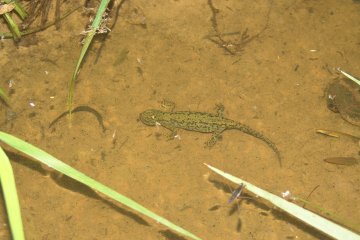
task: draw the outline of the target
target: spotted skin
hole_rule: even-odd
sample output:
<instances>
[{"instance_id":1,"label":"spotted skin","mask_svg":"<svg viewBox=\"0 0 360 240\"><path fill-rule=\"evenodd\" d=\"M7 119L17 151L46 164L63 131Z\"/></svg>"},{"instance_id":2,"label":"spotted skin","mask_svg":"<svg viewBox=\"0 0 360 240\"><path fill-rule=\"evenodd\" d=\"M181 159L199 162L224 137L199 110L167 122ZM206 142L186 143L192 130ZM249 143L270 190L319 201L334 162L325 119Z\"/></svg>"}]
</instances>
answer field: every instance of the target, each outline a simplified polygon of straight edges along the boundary
<instances>
[{"instance_id":1,"label":"spotted skin","mask_svg":"<svg viewBox=\"0 0 360 240\"><path fill-rule=\"evenodd\" d=\"M176 136L176 130L181 129L205 133L212 133L212 136L206 144L209 147L213 146L219 138L223 131L233 129L239 130L262 140L270 147L271 147L276 154L279 160L281 167L281 156L279 151L275 144L261 133L254 130L248 126L232 120L223 117L223 112L224 108L222 106L218 106L217 110L217 114L214 114L202 112L180 111L172 112L166 112L152 109L144 111L140 115L141 122L150 126L160 125L168 129L172 132L172 136Z\"/></svg>"}]
</instances>

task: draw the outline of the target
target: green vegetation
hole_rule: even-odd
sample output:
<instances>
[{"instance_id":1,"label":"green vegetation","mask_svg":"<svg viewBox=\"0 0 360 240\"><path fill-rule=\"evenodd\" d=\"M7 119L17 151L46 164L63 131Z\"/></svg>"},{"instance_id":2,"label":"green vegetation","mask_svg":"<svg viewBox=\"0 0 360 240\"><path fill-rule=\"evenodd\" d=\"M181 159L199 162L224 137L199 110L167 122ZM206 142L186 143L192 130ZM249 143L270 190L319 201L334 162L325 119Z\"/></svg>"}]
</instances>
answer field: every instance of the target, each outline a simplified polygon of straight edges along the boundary
<instances>
[{"instance_id":1,"label":"green vegetation","mask_svg":"<svg viewBox=\"0 0 360 240\"><path fill-rule=\"evenodd\" d=\"M19 30L14 20L10 16L7 18L11 18L12 24L8 24L11 32L0 32L0 38L3 39L9 39L20 40L20 37L36 33L44 30L56 24L58 22L56 21L61 21L77 10L83 7L84 6L80 5L71 10L67 12L58 19L55 20L51 22L49 22L41 26L40 26L22 31ZM15 25L14 26L16 25L17 30L11 26ZM20 9L24 9L19 4L18 4ZM25 10L23 10L22 14L26 14ZM26 15L23 15L22 19L25 19ZM0 16L4 14L1 14L1 7L0 9ZM17 7L13 9L16 11ZM13 34L15 30L17 33ZM5 16L4 17L6 20Z\"/></svg>"},{"instance_id":2,"label":"green vegetation","mask_svg":"<svg viewBox=\"0 0 360 240\"><path fill-rule=\"evenodd\" d=\"M80 53L80 57L79 58L73 74L72 78L69 83L68 96L67 105L68 103L68 110L71 117L71 113L73 109L73 100L75 88L75 83L82 63L92 41L95 34L100 33L104 33L109 30L105 27L106 21L106 17L104 17L105 12L110 1L111 0L102 0L99 6L94 20L93 21L91 26L85 31L86 35L85 39L83 41L83 46Z\"/></svg>"},{"instance_id":3,"label":"green vegetation","mask_svg":"<svg viewBox=\"0 0 360 240\"><path fill-rule=\"evenodd\" d=\"M21 33L18 26L14 20L11 15L11 12L15 11L22 20L24 20L27 15L26 11L23 8L18 2L11 0L5 0L1 2L5 3L1 5L0 6L0 15L2 15L7 23L9 28L12 33L14 40L19 40L21 37Z\"/></svg>"},{"instance_id":4,"label":"green vegetation","mask_svg":"<svg viewBox=\"0 0 360 240\"><path fill-rule=\"evenodd\" d=\"M7 156L0 146L0 181L3 192L5 203L6 208L8 213L8 217L11 229L12 236L14 240L21 240L25 239L24 234L20 209L16 188L14 177L11 165L9 160Z\"/></svg>"},{"instance_id":5,"label":"green vegetation","mask_svg":"<svg viewBox=\"0 0 360 240\"><path fill-rule=\"evenodd\" d=\"M138 212L151 218L156 221L185 236L198 240L200 238L160 216L154 213L143 206L121 194L97 181L82 173L42 150L20 139L6 133L0 131L0 140L15 149L35 159L48 166L73 179L84 184L89 187L130 208ZM7 210L9 217L10 225L14 240L20 240L24 239L22 225L16 188L12 171L11 166L7 157L1 148L0 155L0 182L1 182L5 198Z\"/></svg>"}]
</instances>

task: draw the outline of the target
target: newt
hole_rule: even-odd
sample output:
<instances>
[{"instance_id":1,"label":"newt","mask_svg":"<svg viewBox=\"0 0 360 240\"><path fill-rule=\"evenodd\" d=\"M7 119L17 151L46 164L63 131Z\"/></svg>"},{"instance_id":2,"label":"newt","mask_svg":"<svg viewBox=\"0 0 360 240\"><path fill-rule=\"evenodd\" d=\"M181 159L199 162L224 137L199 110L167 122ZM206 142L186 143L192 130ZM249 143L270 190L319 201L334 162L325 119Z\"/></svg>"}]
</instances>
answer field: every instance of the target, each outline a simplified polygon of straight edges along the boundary
<instances>
[{"instance_id":1,"label":"newt","mask_svg":"<svg viewBox=\"0 0 360 240\"><path fill-rule=\"evenodd\" d=\"M275 152L279 160L280 166L282 165L281 156L279 151L275 144L268 138L259 132L242 123L223 117L224 107L220 104L217 108L217 113L213 114L204 112L180 111L171 111L169 112L151 109L142 112L139 117L141 122L149 126L159 125L168 129L172 132L172 136L176 136L176 130L181 129L205 133L212 133L211 137L206 144L208 147L212 147L217 141L220 138L223 131L233 129L238 130L262 140Z\"/></svg>"}]
</instances>

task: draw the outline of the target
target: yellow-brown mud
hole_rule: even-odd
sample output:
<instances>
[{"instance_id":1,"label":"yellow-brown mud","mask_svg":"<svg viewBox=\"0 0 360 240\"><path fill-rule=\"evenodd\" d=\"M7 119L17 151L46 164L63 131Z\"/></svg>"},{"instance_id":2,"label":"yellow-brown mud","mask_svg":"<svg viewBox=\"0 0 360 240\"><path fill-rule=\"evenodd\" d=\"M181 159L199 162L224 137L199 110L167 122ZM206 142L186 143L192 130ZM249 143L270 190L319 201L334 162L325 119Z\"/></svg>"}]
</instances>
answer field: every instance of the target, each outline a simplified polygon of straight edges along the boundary
<instances>
[{"instance_id":1,"label":"yellow-brown mud","mask_svg":"<svg viewBox=\"0 0 360 240\"><path fill-rule=\"evenodd\" d=\"M10 40L1 40L1 86L7 89L10 79L13 84L10 96L13 113L3 106L1 110L1 130L26 140L204 239L327 239L314 230L258 201L242 201L240 211L229 216L229 207L222 207L213 212L208 210L215 205L225 205L231 195L217 186L237 187L210 173L203 163L208 163L276 194L289 190L293 194L304 198L319 184L308 200L321 206L351 224L359 227L360 171L359 166L341 166L325 163L324 158L341 156L356 157L360 147L349 139L329 138L314 131L320 128L360 135L359 129L327 109L324 88L338 76L334 68L340 67L356 76L360 76L359 31L360 4L356 1L217 1L194 1L190 0L160 1L131 0L123 3L117 23L106 40L97 63L94 63L101 41L94 43L81 70L75 91L75 105L87 105L101 113L107 130L103 132L94 116L85 112L74 113L71 129L65 117L49 130L48 125L61 113L66 110L67 87L80 53L81 33L88 22L88 17L79 10L64 20L59 31L52 27L31 37L28 44L17 46ZM37 163L17 154L10 154L15 175L27 239L176 239L166 228L120 205L91 197L82 189L67 187L48 177ZM168 141L166 129L146 126L137 120L140 112L150 108L160 108L163 98L176 102L177 110L211 112L216 104L222 103L225 107L225 116L248 125L262 132L276 143L283 157L283 168L279 167L276 157L266 145L257 139L237 131L228 131L223 134L223 139L210 150L203 147L210 135L179 130L180 139ZM10 235L1 227L0 237L5 238ZM6 212L1 211L1 226L5 223ZM237 232L238 218L241 218L241 230ZM209 40L214 34L224 39L214 38L218 42ZM217 22L214 30L214 10ZM70 1L77 7L78 1ZM240 46L242 40L247 43Z\"/></svg>"}]
</instances>

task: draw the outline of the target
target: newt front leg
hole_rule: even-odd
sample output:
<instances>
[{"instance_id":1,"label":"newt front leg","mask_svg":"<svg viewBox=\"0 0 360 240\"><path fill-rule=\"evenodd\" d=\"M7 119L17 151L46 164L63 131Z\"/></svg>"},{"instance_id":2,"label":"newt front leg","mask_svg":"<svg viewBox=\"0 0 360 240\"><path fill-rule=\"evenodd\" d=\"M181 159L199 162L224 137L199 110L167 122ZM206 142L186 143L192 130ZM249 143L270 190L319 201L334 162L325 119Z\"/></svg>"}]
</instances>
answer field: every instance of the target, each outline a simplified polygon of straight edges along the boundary
<instances>
[{"instance_id":1,"label":"newt front leg","mask_svg":"<svg viewBox=\"0 0 360 240\"><path fill-rule=\"evenodd\" d=\"M217 104L215 108L217 113L217 116L223 118L224 113L224 109L225 109L223 105L221 104Z\"/></svg>"}]
</instances>

